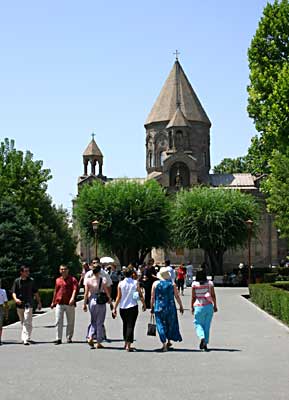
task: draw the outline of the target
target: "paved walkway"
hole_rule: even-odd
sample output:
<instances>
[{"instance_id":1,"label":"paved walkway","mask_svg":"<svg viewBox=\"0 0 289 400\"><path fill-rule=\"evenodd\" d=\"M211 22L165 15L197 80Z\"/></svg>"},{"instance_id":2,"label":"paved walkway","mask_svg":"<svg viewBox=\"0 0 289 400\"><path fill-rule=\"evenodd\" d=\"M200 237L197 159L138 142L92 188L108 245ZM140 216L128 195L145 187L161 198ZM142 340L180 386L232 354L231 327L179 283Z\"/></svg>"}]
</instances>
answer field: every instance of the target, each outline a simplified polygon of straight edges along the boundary
<instances>
[{"instance_id":1,"label":"paved walkway","mask_svg":"<svg viewBox=\"0 0 289 400\"><path fill-rule=\"evenodd\" d=\"M105 344L106 350L90 350L83 339L90 315L83 313L80 304L77 309L76 330L73 344L64 344L56 347L51 343L54 339L54 315L51 311L34 319L33 338L37 343L28 347L19 344L20 329L18 323L4 329L4 344L0 349L0 400L52 399L59 400L114 399L145 400L160 399L215 399L289 400L289 329L284 326L258 309L241 295L247 293L246 289L218 288L217 292L219 307L219 312L214 316L209 354L198 351L198 342L192 324L192 318L189 309L190 300L189 289L183 299L187 310L180 318L181 331L184 341L174 346L175 350L167 353L158 353L153 351L161 346L158 339L145 336L146 328L149 317L148 312L140 314L137 324L135 344L139 351L135 353L125 353L122 349L120 318L113 320L109 312L106 321L107 331L113 342Z\"/></svg>"}]
</instances>

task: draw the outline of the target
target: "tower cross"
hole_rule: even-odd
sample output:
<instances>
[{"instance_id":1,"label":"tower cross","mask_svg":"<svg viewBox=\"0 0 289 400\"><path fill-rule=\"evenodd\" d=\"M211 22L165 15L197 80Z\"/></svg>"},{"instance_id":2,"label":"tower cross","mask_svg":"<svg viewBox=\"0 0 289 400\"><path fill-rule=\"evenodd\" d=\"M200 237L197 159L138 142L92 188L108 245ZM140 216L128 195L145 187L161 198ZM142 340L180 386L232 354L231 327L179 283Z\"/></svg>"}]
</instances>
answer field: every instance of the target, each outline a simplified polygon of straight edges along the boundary
<instances>
[{"instance_id":1,"label":"tower cross","mask_svg":"<svg viewBox=\"0 0 289 400\"><path fill-rule=\"evenodd\" d=\"M93 132L92 135L91 135L93 140L94 140L95 134Z\"/></svg>"},{"instance_id":2,"label":"tower cross","mask_svg":"<svg viewBox=\"0 0 289 400\"><path fill-rule=\"evenodd\" d=\"M180 54L181 53L177 50L173 53L176 57L176 61L178 61L178 57Z\"/></svg>"}]
</instances>

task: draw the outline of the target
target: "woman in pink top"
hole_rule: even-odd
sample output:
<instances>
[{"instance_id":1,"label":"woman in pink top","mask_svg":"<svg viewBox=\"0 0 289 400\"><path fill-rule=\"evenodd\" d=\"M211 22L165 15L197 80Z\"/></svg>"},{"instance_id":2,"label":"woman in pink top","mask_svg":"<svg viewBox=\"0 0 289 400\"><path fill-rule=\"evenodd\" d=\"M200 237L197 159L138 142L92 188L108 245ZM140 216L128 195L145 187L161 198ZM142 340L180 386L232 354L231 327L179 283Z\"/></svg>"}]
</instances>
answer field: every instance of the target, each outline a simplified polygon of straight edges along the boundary
<instances>
[{"instance_id":1,"label":"woman in pink top","mask_svg":"<svg viewBox=\"0 0 289 400\"><path fill-rule=\"evenodd\" d=\"M106 285L106 280L100 276L101 266L96 264L93 269L93 276L87 279L85 284L85 288L83 309L86 313L87 309L87 302L91 316L91 322L88 328L88 332L87 337L89 346L94 349L94 344L93 340L96 339L97 343L97 348L100 349L104 347L101 343L104 335L103 327L106 314L106 304L97 304L97 294L101 292L106 293L107 297L108 303L112 304L109 291Z\"/></svg>"},{"instance_id":2,"label":"woman in pink top","mask_svg":"<svg viewBox=\"0 0 289 400\"><path fill-rule=\"evenodd\" d=\"M206 274L205 270L197 271L196 278L192 285L192 313L194 316L194 322L196 333L200 340L200 344L199 347L201 350L208 351L207 345L209 342L209 335L212 318L214 312L217 312L217 305L213 282L207 280Z\"/></svg>"}]
</instances>

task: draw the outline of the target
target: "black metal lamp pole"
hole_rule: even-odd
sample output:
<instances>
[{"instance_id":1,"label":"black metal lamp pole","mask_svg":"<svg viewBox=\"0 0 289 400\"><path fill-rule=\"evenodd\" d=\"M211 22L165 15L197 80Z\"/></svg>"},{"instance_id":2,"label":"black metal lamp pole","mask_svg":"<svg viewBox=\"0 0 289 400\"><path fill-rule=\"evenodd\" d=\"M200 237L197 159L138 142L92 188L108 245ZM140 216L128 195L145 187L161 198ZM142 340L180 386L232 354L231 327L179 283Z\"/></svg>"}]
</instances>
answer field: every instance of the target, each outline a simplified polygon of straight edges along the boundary
<instances>
[{"instance_id":1,"label":"black metal lamp pole","mask_svg":"<svg viewBox=\"0 0 289 400\"><path fill-rule=\"evenodd\" d=\"M98 255L98 250L97 237L97 233L99 222L96 220L92 222L92 225L95 236L95 259Z\"/></svg>"},{"instance_id":2,"label":"black metal lamp pole","mask_svg":"<svg viewBox=\"0 0 289 400\"><path fill-rule=\"evenodd\" d=\"M252 235L253 221L249 219L245 222L247 227L248 233L248 286L251 282L251 263L252 265L251 256L251 243Z\"/></svg>"}]
</instances>

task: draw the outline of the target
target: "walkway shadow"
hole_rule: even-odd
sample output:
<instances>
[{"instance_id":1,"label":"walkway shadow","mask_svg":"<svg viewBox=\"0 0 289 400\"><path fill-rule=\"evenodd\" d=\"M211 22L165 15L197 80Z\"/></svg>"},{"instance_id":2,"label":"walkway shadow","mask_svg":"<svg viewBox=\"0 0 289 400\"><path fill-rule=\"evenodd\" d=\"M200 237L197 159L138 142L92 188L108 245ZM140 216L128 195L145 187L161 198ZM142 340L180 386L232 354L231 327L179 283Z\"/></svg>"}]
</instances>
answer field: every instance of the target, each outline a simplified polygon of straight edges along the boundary
<instances>
[{"instance_id":1,"label":"walkway shadow","mask_svg":"<svg viewBox=\"0 0 289 400\"><path fill-rule=\"evenodd\" d=\"M209 352L240 352L243 350L238 349L234 349L218 348L209 348ZM200 349L199 351L201 351Z\"/></svg>"},{"instance_id":2,"label":"walkway shadow","mask_svg":"<svg viewBox=\"0 0 289 400\"><path fill-rule=\"evenodd\" d=\"M18 345L23 346L25 347L21 341L4 341L2 342L4 346L9 345ZM53 341L32 341L34 342L30 345L31 347L44 344L53 344Z\"/></svg>"},{"instance_id":3,"label":"walkway shadow","mask_svg":"<svg viewBox=\"0 0 289 400\"><path fill-rule=\"evenodd\" d=\"M174 352L189 352L193 353L195 352L199 352L199 350L193 349L183 349L177 348L179 349L174 348L174 349L172 348L166 352L163 352L162 349L158 348L156 349L137 349L136 352L151 353L160 353L162 354Z\"/></svg>"},{"instance_id":4,"label":"walkway shadow","mask_svg":"<svg viewBox=\"0 0 289 400\"><path fill-rule=\"evenodd\" d=\"M201 353L202 351L198 349L177 348L176 348L171 348L166 352L162 352L162 350L160 349L137 349L137 352L154 353L172 353L170 352L179 353ZM241 352L241 350L237 349L214 348L210 348L208 352Z\"/></svg>"}]
</instances>

